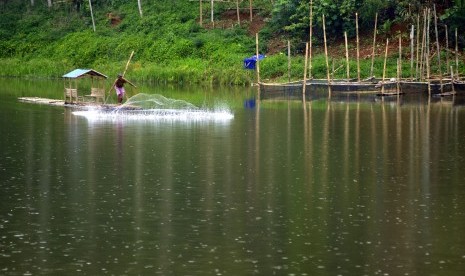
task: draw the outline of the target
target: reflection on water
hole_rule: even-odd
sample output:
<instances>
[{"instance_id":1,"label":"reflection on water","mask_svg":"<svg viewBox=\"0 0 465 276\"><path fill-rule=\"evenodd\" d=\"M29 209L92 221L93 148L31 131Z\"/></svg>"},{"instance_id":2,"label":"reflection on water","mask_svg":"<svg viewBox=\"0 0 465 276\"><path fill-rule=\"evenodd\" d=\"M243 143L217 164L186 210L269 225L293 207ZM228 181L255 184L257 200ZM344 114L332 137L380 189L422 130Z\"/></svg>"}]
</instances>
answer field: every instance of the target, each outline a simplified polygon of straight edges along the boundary
<instances>
[{"instance_id":1,"label":"reflection on water","mask_svg":"<svg viewBox=\"0 0 465 276\"><path fill-rule=\"evenodd\" d=\"M230 112L235 116L225 122L207 119L199 123L189 124L176 120L141 121L105 119L96 124L87 117L77 116L72 110L21 103L12 99L0 103L0 119L4 132L0 139L3 151L0 157L0 272L5 275L32 274L68 274L254 275L460 275L465 269L465 186L463 164L465 157L465 110L448 101L438 99L417 104L387 100L383 101L280 103L258 102L254 109L237 108Z\"/></svg>"}]
</instances>

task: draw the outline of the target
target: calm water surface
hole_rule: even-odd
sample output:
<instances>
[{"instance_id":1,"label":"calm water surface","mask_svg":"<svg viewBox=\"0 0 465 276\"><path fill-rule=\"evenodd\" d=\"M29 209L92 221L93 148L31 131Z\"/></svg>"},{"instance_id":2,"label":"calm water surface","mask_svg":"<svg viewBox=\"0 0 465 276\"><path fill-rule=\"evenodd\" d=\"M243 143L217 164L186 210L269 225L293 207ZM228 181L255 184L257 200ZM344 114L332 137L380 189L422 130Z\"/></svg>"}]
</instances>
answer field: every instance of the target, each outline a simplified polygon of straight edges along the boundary
<instances>
[{"instance_id":1,"label":"calm water surface","mask_svg":"<svg viewBox=\"0 0 465 276\"><path fill-rule=\"evenodd\" d=\"M141 92L161 94L232 114L232 118L158 117L132 118L123 114L107 117L78 116L71 109L17 102L19 96L61 97L62 82L6 80L0 81L0 121L2 128L0 139L0 275L355 275L465 275L465 109L457 100L444 99L382 100L373 98L354 102L317 100L310 103L262 102L253 109L243 108L243 101L253 92L248 88L232 90L184 89L143 86Z\"/></svg>"}]
</instances>

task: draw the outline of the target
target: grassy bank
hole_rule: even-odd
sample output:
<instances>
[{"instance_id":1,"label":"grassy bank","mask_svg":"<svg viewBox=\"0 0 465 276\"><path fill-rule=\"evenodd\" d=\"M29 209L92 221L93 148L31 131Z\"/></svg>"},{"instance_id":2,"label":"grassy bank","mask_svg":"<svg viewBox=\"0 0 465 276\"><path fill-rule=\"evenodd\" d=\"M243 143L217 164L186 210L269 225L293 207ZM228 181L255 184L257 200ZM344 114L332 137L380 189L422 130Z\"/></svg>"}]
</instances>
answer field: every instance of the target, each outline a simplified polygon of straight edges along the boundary
<instances>
[{"instance_id":1,"label":"grassy bank","mask_svg":"<svg viewBox=\"0 0 465 276\"><path fill-rule=\"evenodd\" d=\"M177 61L169 64L160 64L152 62L142 61L132 61L126 74L131 80L151 82L189 84L233 85L246 85L251 83L251 74L242 68L242 59L238 59L238 63L231 66L226 66L210 63L207 61L199 59L186 59ZM113 61L83 65L84 64L75 64L42 58L35 58L30 60L26 60L18 58L5 58L0 60L0 76L5 77L44 78L56 79L68 72L76 68L92 68L109 76L109 78L116 78L117 74L123 72L127 61L123 61L119 62Z\"/></svg>"},{"instance_id":2,"label":"grassy bank","mask_svg":"<svg viewBox=\"0 0 465 276\"><path fill-rule=\"evenodd\" d=\"M256 81L256 72L252 70L245 70L242 66L242 56L234 56L229 62L225 61L215 63L208 60L189 58L178 60L163 64L147 61L135 60L131 62L126 75L133 80L138 81L166 83L216 85L249 85ZM29 78L60 78L65 73L79 66L65 61L55 61L51 59L39 58L24 60L17 58L0 59L0 76L9 76ZM290 72L288 68L288 61L287 56L278 54L266 58L260 62L260 76L262 81L284 82L288 80L290 75L290 80L298 80L303 78L304 68L304 57L300 56L292 57ZM119 62L112 61L108 62L102 61L89 65L94 69L108 75L111 79L124 70L127 60ZM329 67L331 78L338 79L343 79L347 78L345 58L330 58ZM320 54L312 58L312 78L326 78L327 71L325 56ZM392 56L387 59L386 78L397 77L397 56ZM371 66L371 59L361 59L360 64L360 74L362 79L370 76ZM381 78L383 74L384 58L377 57L374 63L374 76ZM406 59L402 66L402 77L407 78L411 76L410 62ZM357 64L355 60L350 60L350 78L357 78ZM437 74L438 68L435 64L432 68L432 75ZM460 73L465 72L463 62L460 61ZM445 64L443 64L443 72L445 72ZM412 73L415 74L415 67Z\"/></svg>"}]
</instances>

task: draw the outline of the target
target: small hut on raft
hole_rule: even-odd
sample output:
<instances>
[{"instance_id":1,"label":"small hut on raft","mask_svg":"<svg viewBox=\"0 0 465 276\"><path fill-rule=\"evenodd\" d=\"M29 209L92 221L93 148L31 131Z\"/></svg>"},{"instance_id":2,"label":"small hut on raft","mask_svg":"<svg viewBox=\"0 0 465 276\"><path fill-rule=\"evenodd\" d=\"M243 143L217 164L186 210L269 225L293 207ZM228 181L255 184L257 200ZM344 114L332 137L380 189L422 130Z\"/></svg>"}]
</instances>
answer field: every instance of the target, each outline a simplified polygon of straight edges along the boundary
<instances>
[{"instance_id":1,"label":"small hut on raft","mask_svg":"<svg viewBox=\"0 0 465 276\"><path fill-rule=\"evenodd\" d=\"M103 103L105 99L105 80L109 77L95 70L91 69L76 69L62 76L64 80L64 97L65 103L76 103L80 101L84 101L84 97L90 97L98 103L100 99ZM78 80L82 79L84 78L90 78L90 94L84 95L80 94L78 90Z\"/></svg>"}]
</instances>

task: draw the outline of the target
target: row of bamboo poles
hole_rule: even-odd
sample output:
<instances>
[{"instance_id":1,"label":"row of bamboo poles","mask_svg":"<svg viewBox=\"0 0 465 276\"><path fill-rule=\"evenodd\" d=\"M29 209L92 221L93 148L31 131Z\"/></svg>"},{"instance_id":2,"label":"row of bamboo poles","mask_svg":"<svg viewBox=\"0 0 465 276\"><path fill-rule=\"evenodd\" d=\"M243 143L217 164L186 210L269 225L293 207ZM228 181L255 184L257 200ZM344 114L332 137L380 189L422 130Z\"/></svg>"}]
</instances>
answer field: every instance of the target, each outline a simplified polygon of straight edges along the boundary
<instances>
[{"instance_id":1,"label":"row of bamboo poles","mask_svg":"<svg viewBox=\"0 0 465 276\"><path fill-rule=\"evenodd\" d=\"M435 4L432 11L431 8L425 8L421 15L417 15L416 26L411 24L410 39L410 81L428 82L428 89L430 94L430 83L433 78L439 78L442 90L443 82L446 78L443 73L443 66L441 60L441 46L439 42L438 21ZM303 82L304 83L302 92L305 96L305 89L307 80L312 78L312 51L313 29L313 0L310 0L309 42L306 42L304 75ZM449 58L449 42L447 25L444 25L445 31L445 40L446 44L445 48L446 68L445 73L450 75L450 80L459 79L458 36L457 27L455 30L455 74ZM325 21L325 15L322 16L324 49L326 68L327 82L331 83L332 80L330 70ZM357 12L355 18L356 32L356 51L357 73L357 81L361 82L359 33L358 16ZM397 61L397 89L399 92L399 81L403 78L402 65L402 35L399 33L399 55ZM374 78L374 66L378 15L376 13L373 37L373 42L371 58L370 78ZM389 38L387 38L384 56L383 72L381 81L382 93L384 93L384 84L386 81L386 70L389 47ZM347 32L344 32L346 69L347 81L350 81L350 70ZM436 47L436 53L438 61L437 70L436 74L432 76L430 59L432 58L431 47ZM434 20L435 46L431 45L431 23L433 17ZM257 78L257 82L260 82L260 78L259 61L257 60L256 68ZM288 66L290 72L290 43L288 40L288 52L289 62ZM256 53L258 58L258 34L256 34ZM331 94L331 86L328 85L329 97Z\"/></svg>"}]
</instances>

